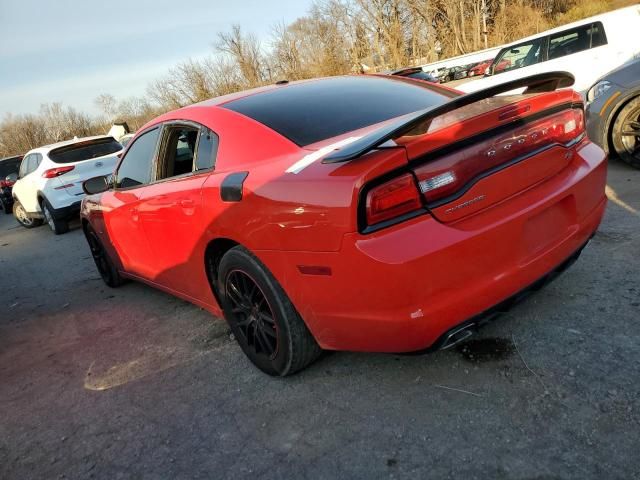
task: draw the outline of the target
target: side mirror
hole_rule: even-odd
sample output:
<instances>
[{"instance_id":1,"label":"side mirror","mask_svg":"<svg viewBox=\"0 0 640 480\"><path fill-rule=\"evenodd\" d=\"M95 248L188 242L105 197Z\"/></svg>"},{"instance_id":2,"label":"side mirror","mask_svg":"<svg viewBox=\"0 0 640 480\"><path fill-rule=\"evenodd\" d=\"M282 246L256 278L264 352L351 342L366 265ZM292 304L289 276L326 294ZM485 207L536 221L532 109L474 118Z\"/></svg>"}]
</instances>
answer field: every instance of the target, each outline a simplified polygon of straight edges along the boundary
<instances>
[{"instance_id":1,"label":"side mirror","mask_svg":"<svg viewBox=\"0 0 640 480\"><path fill-rule=\"evenodd\" d=\"M18 178L18 174L16 173L12 173L8 175L7 175L5 179L6 181L10 183L14 183L16 182Z\"/></svg>"},{"instance_id":2,"label":"side mirror","mask_svg":"<svg viewBox=\"0 0 640 480\"><path fill-rule=\"evenodd\" d=\"M89 179L83 182L82 187L84 192L88 195L102 193L108 190L110 186L110 183L107 176L97 176Z\"/></svg>"}]
</instances>

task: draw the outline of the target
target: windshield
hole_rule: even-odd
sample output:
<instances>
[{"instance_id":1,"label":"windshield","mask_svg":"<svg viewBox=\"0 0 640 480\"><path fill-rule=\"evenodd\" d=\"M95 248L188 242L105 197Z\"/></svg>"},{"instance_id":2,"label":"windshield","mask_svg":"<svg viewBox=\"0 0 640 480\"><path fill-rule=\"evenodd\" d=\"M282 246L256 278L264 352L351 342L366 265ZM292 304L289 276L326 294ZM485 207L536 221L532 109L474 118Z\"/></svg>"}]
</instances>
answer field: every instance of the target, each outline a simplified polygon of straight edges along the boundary
<instances>
[{"instance_id":1,"label":"windshield","mask_svg":"<svg viewBox=\"0 0 640 480\"><path fill-rule=\"evenodd\" d=\"M542 60L542 47L544 42L544 38L539 38L523 44L517 45L503 49L493 62L490 69L490 73L496 74L536 64Z\"/></svg>"},{"instance_id":2,"label":"windshield","mask_svg":"<svg viewBox=\"0 0 640 480\"><path fill-rule=\"evenodd\" d=\"M122 150L122 145L111 137L79 142L52 150L49 154L49 158L56 163L72 163L112 154Z\"/></svg>"}]
</instances>

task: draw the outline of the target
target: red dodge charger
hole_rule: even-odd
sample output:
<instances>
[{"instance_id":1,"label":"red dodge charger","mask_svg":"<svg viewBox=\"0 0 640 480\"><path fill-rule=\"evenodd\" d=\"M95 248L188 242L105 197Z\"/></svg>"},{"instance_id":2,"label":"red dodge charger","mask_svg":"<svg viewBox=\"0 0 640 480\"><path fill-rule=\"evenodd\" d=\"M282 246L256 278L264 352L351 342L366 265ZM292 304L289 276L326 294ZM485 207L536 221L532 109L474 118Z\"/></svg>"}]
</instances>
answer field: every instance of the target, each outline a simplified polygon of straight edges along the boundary
<instances>
[{"instance_id":1,"label":"red dodge charger","mask_svg":"<svg viewBox=\"0 0 640 480\"><path fill-rule=\"evenodd\" d=\"M440 86L393 76L347 76L273 85L225 96L167 113L143 126L129 144L113 176L88 179L81 214L83 227L100 275L109 286L119 286L125 278L139 280L194 303L226 319L243 351L256 366L270 375L289 375L312 363L323 350L406 352L445 348L465 339L480 325L556 275L574 261L599 226L605 207L606 155L585 136L582 98L567 87L574 81L569 74L554 71L465 95Z\"/></svg>"}]
</instances>

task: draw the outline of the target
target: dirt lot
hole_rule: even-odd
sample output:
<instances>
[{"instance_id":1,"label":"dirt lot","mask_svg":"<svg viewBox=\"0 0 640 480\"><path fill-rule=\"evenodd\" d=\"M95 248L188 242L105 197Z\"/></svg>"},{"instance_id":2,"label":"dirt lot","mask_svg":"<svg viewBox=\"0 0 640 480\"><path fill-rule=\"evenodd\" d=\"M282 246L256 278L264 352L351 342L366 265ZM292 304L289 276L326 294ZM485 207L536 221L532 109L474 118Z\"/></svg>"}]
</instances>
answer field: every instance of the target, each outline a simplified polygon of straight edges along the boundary
<instances>
[{"instance_id":1,"label":"dirt lot","mask_svg":"<svg viewBox=\"0 0 640 480\"><path fill-rule=\"evenodd\" d=\"M29 231L17 226L11 216L0 216L0 478L377 478L606 479L640 477L640 173L613 161L610 168L610 202L603 226L577 263L556 281L486 328L464 348L422 356L332 353L294 378L272 379L253 368L229 338L224 322L193 306L133 282L115 291L102 285L79 227L57 238L45 226Z\"/></svg>"}]
</instances>

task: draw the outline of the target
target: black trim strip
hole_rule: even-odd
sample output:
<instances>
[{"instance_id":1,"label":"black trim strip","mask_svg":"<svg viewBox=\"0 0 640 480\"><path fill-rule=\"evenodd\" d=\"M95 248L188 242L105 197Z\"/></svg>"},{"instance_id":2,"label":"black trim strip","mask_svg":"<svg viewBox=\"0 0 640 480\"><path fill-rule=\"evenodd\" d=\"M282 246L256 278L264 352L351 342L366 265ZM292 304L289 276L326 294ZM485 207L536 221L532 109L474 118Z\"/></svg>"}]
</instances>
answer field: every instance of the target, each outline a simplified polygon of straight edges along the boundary
<instances>
[{"instance_id":1,"label":"black trim strip","mask_svg":"<svg viewBox=\"0 0 640 480\"><path fill-rule=\"evenodd\" d=\"M406 115L402 119L385 126L358 140L349 144L325 157L321 162L328 164L346 162L359 157L392 139L403 135L422 123L472 103L520 88L527 88L526 93L538 93L555 90L573 85L575 80L573 75L567 72L549 72L518 79L457 97L446 103Z\"/></svg>"}]
</instances>

